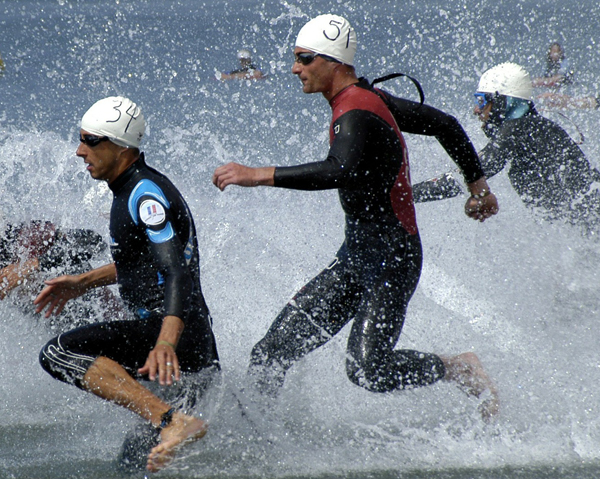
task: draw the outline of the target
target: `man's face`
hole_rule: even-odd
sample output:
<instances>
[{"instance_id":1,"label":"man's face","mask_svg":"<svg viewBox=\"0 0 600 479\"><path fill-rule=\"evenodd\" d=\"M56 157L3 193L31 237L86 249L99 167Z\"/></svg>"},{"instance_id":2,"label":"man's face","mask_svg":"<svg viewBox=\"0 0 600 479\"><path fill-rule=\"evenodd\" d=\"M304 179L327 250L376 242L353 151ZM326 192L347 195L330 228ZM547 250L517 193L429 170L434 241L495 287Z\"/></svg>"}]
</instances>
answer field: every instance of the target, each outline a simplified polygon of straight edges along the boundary
<instances>
[{"instance_id":1,"label":"man's face","mask_svg":"<svg viewBox=\"0 0 600 479\"><path fill-rule=\"evenodd\" d=\"M481 122L485 125L489 119L490 113L492 109L493 105L493 101L488 101L482 108L478 106L475 107L473 113L478 116Z\"/></svg>"},{"instance_id":2,"label":"man's face","mask_svg":"<svg viewBox=\"0 0 600 479\"><path fill-rule=\"evenodd\" d=\"M559 62L561 59L562 55L562 51L561 47L557 45L553 45L550 50L549 54L549 58L554 62Z\"/></svg>"},{"instance_id":3,"label":"man's face","mask_svg":"<svg viewBox=\"0 0 600 479\"><path fill-rule=\"evenodd\" d=\"M100 141L97 145L91 146L81 141L76 151L76 155L84 159L84 163L87 165L86 170L90 173L91 177L97 180L104 180L109 183L115 179L120 173L119 167L120 163L119 159L122 152L127 149L108 141ZM88 135L95 136L84 130L80 130L80 138Z\"/></svg>"},{"instance_id":4,"label":"man's face","mask_svg":"<svg viewBox=\"0 0 600 479\"><path fill-rule=\"evenodd\" d=\"M296 59L298 54L305 53L314 53L309 50L296 47L293 54L297 56L292 68L292 73L298 76L302 83L304 93L325 93L331 91L333 86L334 70L340 63L329 62L319 56L315 56L309 64L305 65Z\"/></svg>"}]
</instances>

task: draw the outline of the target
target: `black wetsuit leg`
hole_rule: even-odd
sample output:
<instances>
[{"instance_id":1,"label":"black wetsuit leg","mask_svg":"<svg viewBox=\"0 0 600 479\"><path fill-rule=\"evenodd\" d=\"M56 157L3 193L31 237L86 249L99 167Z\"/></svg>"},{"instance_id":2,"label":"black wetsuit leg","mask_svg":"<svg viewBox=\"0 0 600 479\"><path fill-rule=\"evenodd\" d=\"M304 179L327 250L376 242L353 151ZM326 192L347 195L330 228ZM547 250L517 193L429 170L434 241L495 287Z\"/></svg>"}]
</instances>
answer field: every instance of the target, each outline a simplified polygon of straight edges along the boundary
<instances>
[{"instance_id":1,"label":"black wetsuit leg","mask_svg":"<svg viewBox=\"0 0 600 479\"><path fill-rule=\"evenodd\" d=\"M410 236L398 227L390 229L374 226L375 231L367 228L357 232L354 227L347 228L347 239L338 253L335 261L302 289L278 316L263 339L253 348L250 364L250 372L262 392L274 396L283 383L286 371L298 360L324 344L336 334L353 318L354 322L348 345L349 359L347 363L348 376L355 384L373 391L381 392L429 384L444 377L444 368L441 359L434 355L407 350L393 351L401 332L408 303L418 283L422 261L421 245L418 235Z\"/></svg>"},{"instance_id":2,"label":"black wetsuit leg","mask_svg":"<svg viewBox=\"0 0 600 479\"><path fill-rule=\"evenodd\" d=\"M274 398L284 381L286 371L297 361L312 351L323 345L339 332L351 320L358 303L359 285L353 279L352 271L348 266L345 243L338 252L336 259L324 270L301 289L279 314L262 340L255 345L251 355L249 373L257 384L259 391Z\"/></svg>"},{"instance_id":3,"label":"black wetsuit leg","mask_svg":"<svg viewBox=\"0 0 600 479\"><path fill-rule=\"evenodd\" d=\"M437 355L410 350L393 350L401 334L408 304L417 286L422 266L422 250L419 236L396 231L370 231L363 228L350 233L350 244L356 245L352 258L361 288L360 299L348 341L347 374L352 382L373 392L381 392L425 386L442 378L445 372L444 365Z\"/></svg>"},{"instance_id":4,"label":"black wetsuit leg","mask_svg":"<svg viewBox=\"0 0 600 479\"><path fill-rule=\"evenodd\" d=\"M123 321L103 322L77 328L56 337L46 344L40 354L40 362L43 368L56 379L82 387L82 380L87 370L99 356L105 356L115 361L125 368L133 376L137 375L137 369L143 366L149 353L153 349L162 326L163 314L154 313L144 319L135 319ZM186 331L177 347L177 354L182 372L196 372L211 366L218 367L218 358L214 339L209 322L209 318L195 318L191 317L186 326Z\"/></svg>"}]
</instances>

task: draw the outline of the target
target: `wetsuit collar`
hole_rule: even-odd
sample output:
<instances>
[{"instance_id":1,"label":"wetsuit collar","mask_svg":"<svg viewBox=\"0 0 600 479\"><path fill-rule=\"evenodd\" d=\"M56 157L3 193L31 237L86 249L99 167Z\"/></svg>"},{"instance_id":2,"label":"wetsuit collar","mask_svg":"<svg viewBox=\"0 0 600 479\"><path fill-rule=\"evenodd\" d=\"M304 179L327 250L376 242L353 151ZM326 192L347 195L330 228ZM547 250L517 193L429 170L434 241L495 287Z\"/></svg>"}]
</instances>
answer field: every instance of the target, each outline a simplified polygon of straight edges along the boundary
<instances>
[{"instance_id":1,"label":"wetsuit collar","mask_svg":"<svg viewBox=\"0 0 600 479\"><path fill-rule=\"evenodd\" d=\"M141 168L146 166L144 153L141 152L137 160L128 168L111 183L108 185L112 192L116 192L120 190L135 173Z\"/></svg>"},{"instance_id":2,"label":"wetsuit collar","mask_svg":"<svg viewBox=\"0 0 600 479\"><path fill-rule=\"evenodd\" d=\"M343 92L347 90L351 87L357 86L359 82L355 82L348 85L341 89L335 96L330 99L329 104L333 107L334 104Z\"/></svg>"}]
</instances>

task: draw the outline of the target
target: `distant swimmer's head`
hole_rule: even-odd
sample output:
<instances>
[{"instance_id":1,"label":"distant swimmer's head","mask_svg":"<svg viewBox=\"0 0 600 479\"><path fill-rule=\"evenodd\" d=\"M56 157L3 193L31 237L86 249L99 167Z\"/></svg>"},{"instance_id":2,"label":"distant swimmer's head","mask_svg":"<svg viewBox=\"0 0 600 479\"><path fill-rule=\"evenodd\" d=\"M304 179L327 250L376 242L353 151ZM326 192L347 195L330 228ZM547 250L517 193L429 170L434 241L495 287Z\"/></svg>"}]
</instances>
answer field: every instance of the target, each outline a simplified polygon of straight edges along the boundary
<instances>
[{"instance_id":1,"label":"distant swimmer's head","mask_svg":"<svg viewBox=\"0 0 600 479\"><path fill-rule=\"evenodd\" d=\"M342 63L350 66L354 66L354 58L357 46L357 37L355 32L347 20L342 17L331 14L324 14L316 17L304 25L300 31L297 37L295 46L301 48L309 50L318 54L330 57Z\"/></svg>"},{"instance_id":2,"label":"distant swimmer's head","mask_svg":"<svg viewBox=\"0 0 600 479\"><path fill-rule=\"evenodd\" d=\"M108 137L110 141L120 146L134 148L139 148L140 143L145 132L146 123L140 108L135 103L128 99L123 97L107 97L95 103L84 115L81 121L81 129L98 136L104 137Z\"/></svg>"},{"instance_id":3,"label":"distant swimmer's head","mask_svg":"<svg viewBox=\"0 0 600 479\"><path fill-rule=\"evenodd\" d=\"M247 49L242 49L238 51L237 56L238 60L246 60L250 61L251 59L251 52Z\"/></svg>"},{"instance_id":4,"label":"distant swimmer's head","mask_svg":"<svg viewBox=\"0 0 600 479\"><path fill-rule=\"evenodd\" d=\"M477 104L475 112L486 125L490 133L508 119L518 119L525 115L534 108L532 100L533 88L529 73L521 66L514 63L507 62L498 65L488 70L481 76L475 97Z\"/></svg>"},{"instance_id":5,"label":"distant swimmer's head","mask_svg":"<svg viewBox=\"0 0 600 479\"><path fill-rule=\"evenodd\" d=\"M565 52L561 44L557 42L553 42L549 47L547 54L547 58L548 62L555 63L559 63L565 59Z\"/></svg>"}]
</instances>

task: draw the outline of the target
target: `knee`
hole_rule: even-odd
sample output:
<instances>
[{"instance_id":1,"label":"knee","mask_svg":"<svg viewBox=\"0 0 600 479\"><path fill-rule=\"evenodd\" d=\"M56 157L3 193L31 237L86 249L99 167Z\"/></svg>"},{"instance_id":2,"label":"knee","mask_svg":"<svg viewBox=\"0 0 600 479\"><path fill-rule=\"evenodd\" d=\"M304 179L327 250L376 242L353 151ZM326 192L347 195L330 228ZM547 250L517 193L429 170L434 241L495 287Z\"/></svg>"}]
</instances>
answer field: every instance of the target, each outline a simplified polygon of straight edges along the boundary
<instances>
[{"instance_id":1,"label":"knee","mask_svg":"<svg viewBox=\"0 0 600 479\"><path fill-rule=\"evenodd\" d=\"M251 354L250 364L255 366L264 367L274 367L281 368L286 370L289 369L295 360L294 351L292 350L284 344L280 344L267 337L265 337L253 347Z\"/></svg>"},{"instance_id":2,"label":"knee","mask_svg":"<svg viewBox=\"0 0 600 479\"><path fill-rule=\"evenodd\" d=\"M81 388L81 382L87 370L96 358L73 353L63 347L60 342L60 335L47 343L40 352L39 361L42 368L55 379L74 385Z\"/></svg>"},{"instance_id":3,"label":"knee","mask_svg":"<svg viewBox=\"0 0 600 479\"><path fill-rule=\"evenodd\" d=\"M52 365L53 361L49 358L53 357L52 351L57 349L57 338L54 338L48 342L41 350L39 356L39 362L42 368L49 374L54 375Z\"/></svg>"}]
</instances>

